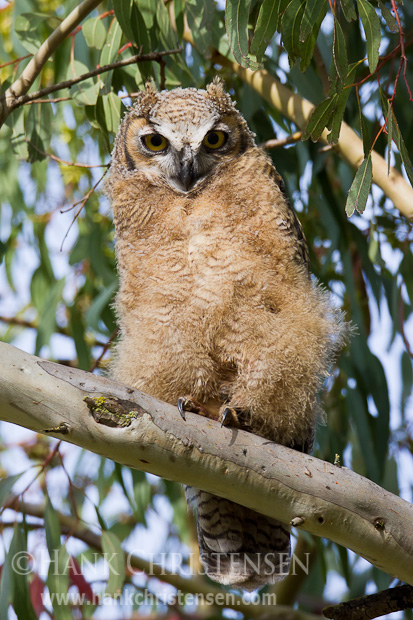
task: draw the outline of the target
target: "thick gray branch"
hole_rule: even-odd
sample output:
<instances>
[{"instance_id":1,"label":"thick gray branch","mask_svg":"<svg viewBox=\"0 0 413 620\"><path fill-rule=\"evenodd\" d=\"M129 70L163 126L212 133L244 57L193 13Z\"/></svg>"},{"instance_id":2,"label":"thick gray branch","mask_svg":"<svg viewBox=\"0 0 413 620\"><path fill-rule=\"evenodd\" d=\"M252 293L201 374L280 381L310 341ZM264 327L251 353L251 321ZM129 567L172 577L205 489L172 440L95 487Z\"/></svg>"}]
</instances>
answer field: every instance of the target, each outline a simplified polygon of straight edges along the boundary
<instances>
[{"instance_id":1,"label":"thick gray branch","mask_svg":"<svg viewBox=\"0 0 413 620\"><path fill-rule=\"evenodd\" d=\"M292 521L310 533L328 538L352 550L379 568L399 579L413 585L413 506L368 480L351 471L294 451L243 431L221 427L218 423L188 412L186 421L182 420L176 408L111 380L42 360L3 343L0 347L0 360L2 371L0 378L1 419L40 432L55 426L69 430L67 434L54 433L58 437L123 464L214 493L287 523ZM109 395L135 404L128 408L136 412L127 427L115 428L96 422L83 399Z\"/></svg>"}]
</instances>

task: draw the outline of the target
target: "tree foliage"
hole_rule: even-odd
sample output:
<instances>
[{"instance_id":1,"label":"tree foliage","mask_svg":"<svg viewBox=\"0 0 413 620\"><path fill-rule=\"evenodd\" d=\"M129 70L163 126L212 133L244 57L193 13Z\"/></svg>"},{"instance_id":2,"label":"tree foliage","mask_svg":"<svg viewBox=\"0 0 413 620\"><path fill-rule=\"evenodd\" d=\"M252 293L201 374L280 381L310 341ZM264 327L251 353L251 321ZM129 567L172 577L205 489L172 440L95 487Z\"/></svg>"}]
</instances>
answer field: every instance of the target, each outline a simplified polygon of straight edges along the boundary
<instances>
[{"instance_id":1,"label":"tree foliage","mask_svg":"<svg viewBox=\"0 0 413 620\"><path fill-rule=\"evenodd\" d=\"M343 463L391 491L409 498L411 481L405 469L412 466L412 342L413 265L411 225L396 202L374 184L374 154L381 154L391 168L403 173L405 186L413 182L413 171L409 155L413 148L412 71L408 59L413 39L413 4L386 0L227 0L226 4L212 0L109 0L94 3L79 25L59 41L49 59L33 74L28 88L12 101L13 87L41 46L79 4L71 1L19 0L0 3L0 102L4 124L0 134L0 185L1 329L2 339L54 360L88 370L104 372L116 334L116 320L112 304L117 287L112 216L102 189L113 143L123 110L149 77L161 88L203 86L219 73L256 136L269 150L302 222L309 245L313 274L330 290L356 327L349 347L333 371L324 398L329 424L318 429L315 455L331 462L338 453ZM194 528L178 485L140 473L40 437L23 438L18 451L5 427L0 497L4 510L6 553L0 583L0 610L11 604L18 619L40 617L43 612L40 594L47 587L50 592L65 592L71 584L84 594L88 604L48 608L54 618L90 617L98 603L93 592L161 590L161 584L118 566L106 583L89 584L92 572L75 570L84 558L91 559L94 545L63 537L56 510L103 532L99 553L142 546L150 538L152 553L182 553L185 566L194 550ZM367 565L345 549L322 539L298 539L299 546L311 553L311 569L307 578L290 576L277 590L280 603L298 603L300 608L317 615L326 600L357 596L391 585L391 577ZM9 561L13 554L40 545L36 522L11 490L23 493L44 496L44 548L65 567L58 576L35 565L29 576L15 574ZM245 70L262 71L316 106L305 129L301 125L296 107L287 114L260 84L247 80ZM340 153L339 144L342 120L362 139L364 154L355 169ZM222 608L208 607L205 616L222 616ZM172 612L160 601L155 612L161 616ZM82 78L68 89L55 86L76 78ZM128 62L133 56L152 55L150 60ZM272 148L275 137L291 144ZM15 514L23 515L12 532ZM127 62L101 72L102 67ZM81 77L98 68L96 76Z\"/></svg>"}]
</instances>

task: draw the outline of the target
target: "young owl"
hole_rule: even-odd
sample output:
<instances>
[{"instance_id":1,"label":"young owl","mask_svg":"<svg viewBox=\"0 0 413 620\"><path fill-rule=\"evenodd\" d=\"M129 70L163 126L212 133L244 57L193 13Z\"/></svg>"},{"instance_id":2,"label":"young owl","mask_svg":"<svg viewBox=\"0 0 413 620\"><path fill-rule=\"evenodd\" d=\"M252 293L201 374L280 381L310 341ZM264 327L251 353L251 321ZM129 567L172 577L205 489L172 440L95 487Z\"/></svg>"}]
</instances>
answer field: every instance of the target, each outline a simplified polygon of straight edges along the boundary
<instances>
[{"instance_id":1,"label":"young owl","mask_svg":"<svg viewBox=\"0 0 413 620\"><path fill-rule=\"evenodd\" d=\"M254 144L254 136L218 80L202 91L191 88L157 92L149 86L126 113L117 135L107 189L113 206L117 240L116 249L121 284L116 303L121 332L112 371L119 380L167 402L178 405L181 412L194 411L306 453L312 448L315 424L321 412L316 398L345 334L341 314L331 306L327 294L310 278L307 246L302 228L284 193L284 185L268 156ZM251 590L282 578L288 571L290 546L289 527L241 506L202 491L187 488L187 498L195 505L201 560L208 575L220 583Z\"/></svg>"}]
</instances>

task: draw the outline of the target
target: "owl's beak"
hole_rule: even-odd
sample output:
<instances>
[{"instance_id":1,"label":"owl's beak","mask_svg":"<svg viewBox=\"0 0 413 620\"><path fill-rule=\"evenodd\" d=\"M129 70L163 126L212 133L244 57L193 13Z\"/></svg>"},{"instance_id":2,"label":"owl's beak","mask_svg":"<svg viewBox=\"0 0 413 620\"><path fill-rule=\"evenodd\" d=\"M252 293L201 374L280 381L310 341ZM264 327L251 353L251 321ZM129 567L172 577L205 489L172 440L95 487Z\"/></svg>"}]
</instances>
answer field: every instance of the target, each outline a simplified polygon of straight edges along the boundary
<instances>
[{"instance_id":1,"label":"owl's beak","mask_svg":"<svg viewBox=\"0 0 413 620\"><path fill-rule=\"evenodd\" d=\"M181 152L180 161L180 168L178 176L183 187L187 192L193 186L194 182L197 178L195 174L194 163L194 155L192 150L189 146L185 146Z\"/></svg>"}]
</instances>

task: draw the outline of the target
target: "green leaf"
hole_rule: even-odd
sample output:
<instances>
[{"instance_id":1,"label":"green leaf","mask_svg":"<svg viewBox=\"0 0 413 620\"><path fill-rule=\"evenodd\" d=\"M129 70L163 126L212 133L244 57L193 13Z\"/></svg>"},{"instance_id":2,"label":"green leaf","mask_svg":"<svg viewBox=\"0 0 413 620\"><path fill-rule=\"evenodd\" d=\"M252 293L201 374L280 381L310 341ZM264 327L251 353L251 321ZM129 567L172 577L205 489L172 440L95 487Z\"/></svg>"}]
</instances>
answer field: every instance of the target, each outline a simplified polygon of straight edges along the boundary
<instances>
[{"instance_id":1,"label":"green leaf","mask_svg":"<svg viewBox=\"0 0 413 620\"><path fill-rule=\"evenodd\" d=\"M349 218L356 210L360 213L364 212L371 186L372 178L372 167L371 154L369 154L363 161L356 174L348 194L345 210Z\"/></svg>"},{"instance_id":2,"label":"green leaf","mask_svg":"<svg viewBox=\"0 0 413 620\"><path fill-rule=\"evenodd\" d=\"M325 128L328 127L330 120L333 114L335 105L338 97L335 93L333 96L326 99L317 106L314 109L310 117L303 135L303 140L308 139L311 135L311 139L315 142L320 138Z\"/></svg>"},{"instance_id":3,"label":"green leaf","mask_svg":"<svg viewBox=\"0 0 413 620\"><path fill-rule=\"evenodd\" d=\"M45 522L45 531L47 547L51 558L54 558L55 551L59 550L61 546L60 529L59 519L57 514L51 502L49 497L47 496L45 508L44 518Z\"/></svg>"},{"instance_id":4,"label":"green leaf","mask_svg":"<svg viewBox=\"0 0 413 620\"><path fill-rule=\"evenodd\" d=\"M407 351L403 351L401 360L402 378L401 408L401 410L403 423L405 420L407 412L406 407L411 396L413 387L413 372L412 361ZM413 269L410 278L411 283L413 286Z\"/></svg>"},{"instance_id":5,"label":"green leaf","mask_svg":"<svg viewBox=\"0 0 413 620\"><path fill-rule=\"evenodd\" d=\"M214 0L204 0L201 2L198 0L187 0L185 4L188 25L192 33L195 45L199 53L208 59L211 55L213 31L212 23L214 15L215 5Z\"/></svg>"},{"instance_id":6,"label":"green leaf","mask_svg":"<svg viewBox=\"0 0 413 620\"><path fill-rule=\"evenodd\" d=\"M147 29L150 30L154 27L154 20L156 16L156 3L152 0L135 0L135 4L139 7L143 20Z\"/></svg>"},{"instance_id":7,"label":"green leaf","mask_svg":"<svg viewBox=\"0 0 413 620\"><path fill-rule=\"evenodd\" d=\"M396 141L399 152L403 163L405 167L406 173L412 186L413 186L413 170L411 160L398 124L394 115L393 116L393 126L396 131Z\"/></svg>"},{"instance_id":8,"label":"green leaf","mask_svg":"<svg viewBox=\"0 0 413 620\"><path fill-rule=\"evenodd\" d=\"M70 318L70 327L73 339L75 344L78 361L78 367L84 370L89 370L91 366L91 362L90 349L86 342L85 335L85 327L82 315L75 303L74 305L69 308Z\"/></svg>"},{"instance_id":9,"label":"green leaf","mask_svg":"<svg viewBox=\"0 0 413 620\"><path fill-rule=\"evenodd\" d=\"M27 51L32 54L36 53L44 40L42 29L41 27L50 16L46 14L36 13L22 13L16 17L14 24L14 29L20 42Z\"/></svg>"},{"instance_id":10,"label":"green leaf","mask_svg":"<svg viewBox=\"0 0 413 620\"><path fill-rule=\"evenodd\" d=\"M135 511L139 522L146 526L146 521L145 514L148 508L148 506L151 500L151 487L144 472L132 469L133 488L135 504Z\"/></svg>"},{"instance_id":11,"label":"green leaf","mask_svg":"<svg viewBox=\"0 0 413 620\"><path fill-rule=\"evenodd\" d=\"M142 47L144 52L150 50L151 46L149 35L142 15L137 6L133 0L117 0L113 5L116 18L120 25L128 41L129 41L138 48Z\"/></svg>"},{"instance_id":12,"label":"green leaf","mask_svg":"<svg viewBox=\"0 0 413 620\"><path fill-rule=\"evenodd\" d=\"M50 287L48 289L44 299L44 305L42 311L39 315L38 320L39 321L35 352L37 356L40 352L42 346L49 344L50 338L54 332L56 324L56 313L58 304L62 299L62 294L65 282L64 278L57 281Z\"/></svg>"},{"instance_id":13,"label":"green leaf","mask_svg":"<svg viewBox=\"0 0 413 620\"><path fill-rule=\"evenodd\" d=\"M0 577L0 608L5 614L8 618L8 610L12 600L11 573L10 558L10 554L7 554L4 559L2 566Z\"/></svg>"},{"instance_id":14,"label":"green leaf","mask_svg":"<svg viewBox=\"0 0 413 620\"><path fill-rule=\"evenodd\" d=\"M345 82L347 78L348 68L348 63L346 45L344 35L340 25L336 18L334 21L334 30L333 53L333 58L336 70L340 80L343 82Z\"/></svg>"},{"instance_id":15,"label":"green leaf","mask_svg":"<svg viewBox=\"0 0 413 620\"><path fill-rule=\"evenodd\" d=\"M70 90L72 98L73 98L77 105L81 106L88 105L95 105L99 94L99 83L92 78L90 78L72 86ZM71 79L90 72L87 66L76 60L68 64L67 79ZM38 107L44 107L43 105Z\"/></svg>"},{"instance_id":16,"label":"green leaf","mask_svg":"<svg viewBox=\"0 0 413 620\"><path fill-rule=\"evenodd\" d=\"M122 549L120 541L114 533L109 531L104 531L101 539L104 556L109 568L109 577L106 589L106 595L113 596L117 593L122 591L123 584L125 579L125 560L124 553Z\"/></svg>"},{"instance_id":17,"label":"green leaf","mask_svg":"<svg viewBox=\"0 0 413 620\"><path fill-rule=\"evenodd\" d=\"M162 44L165 50L177 48L177 41L176 36L172 28L170 20L168 11L163 1L164 0L155 0L156 4L156 19L159 27L159 31L157 33ZM178 55L177 62L182 62Z\"/></svg>"},{"instance_id":18,"label":"green leaf","mask_svg":"<svg viewBox=\"0 0 413 620\"><path fill-rule=\"evenodd\" d=\"M263 0L259 12L253 37L250 48L251 53L256 55L260 60L265 52L272 37L275 33L280 15L281 0Z\"/></svg>"},{"instance_id":19,"label":"green leaf","mask_svg":"<svg viewBox=\"0 0 413 620\"><path fill-rule=\"evenodd\" d=\"M177 32L179 40L183 39L184 28L185 30L184 21L184 11L185 5L184 0L173 0L174 4L174 14Z\"/></svg>"},{"instance_id":20,"label":"green leaf","mask_svg":"<svg viewBox=\"0 0 413 620\"><path fill-rule=\"evenodd\" d=\"M100 57L100 65L103 66L114 62L119 59L118 57L118 53L122 36L122 30L117 20L113 20L110 26L105 45L103 47ZM108 94L111 90L111 86L113 74L113 70L101 75L100 78L104 84L104 89L102 90L102 94Z\"/></svg>"},{"instance_id":21,"label":"green leaf","mask_svg":"<svg viewBox=\"0 0 413 620\"><path fill-rule=\"evenodd\" d=\"M320 28L325 16L326 12L326 4L324 6L319 14L316 22L309 35L306 39L304 43L298 41L297 47L298 51L298 54L301 58L299 68L300 72L304 72L310 64L314 54L314 49L317 42L319 32Z\"/></svg>"},{"instance_id":22,"label":"green leaf","mask_svg":"<svg viewBox=\"0 0 413 620\"><path fill-rule=\"evenodd\" d=\"M29 141L28 145L29 161L32 162L44 160L46 156L45 154L48 150L50 146L50 142L52 127L52 121L53 115L50 105L31 105L27 115L25 124L26 130L26 135Z\"/></svg>"},{"instance_id":23,"label":"green leaf","mask_svg":"<svg viewBox=\"0 0 413 620\"><path fill-rule=\"evenodd\" d=\"M333 144L337 143L339 136L342 122L348 98L352 90L350 87L353 82L356 69L356 64L351 66L344 87L338 96L337 102L334 111L333 115L330 121L331 127L331 132L328 134L327 139L329 144Z\"/></svg>"},{"instance_id":24,"label":"green leaf","mask_svg":"<svg viewBox=\"0 0 413 620\"><path fill-rule=\"evenodd\" d=\"M237 62L242 66L246 68L257 69L260 65L255 58L248 54L248 23L251 0L227 0L225 18L225 24L230 48Z\"/></svg>"},{"instance_id":25,"label":"green leaf","mask_svg":"<svg viewBox=\"0 0 413 620\"><path fill-rule=\"evenodd\" d=\"M366 469L366 473L368 477L378 484L380 483L380 469L377 461L372 434L369 423L370 416L367 410L365 402L361 394L360 389L347 389L346 405L348 416L352 423L356 431L358 437L360 448L360 455L364 462Z\"/></svg>"},{"instance_id":26,"label":"green leaf","mask_svg":"<svg viewBox=\"0 0 413 620\"><path fill-rule=\"evenodd\" d=\"M310 34L316 23L322 10L326 5L326 0L307 0L304 11L303 17L301 22L300 31L300 36L299 34L300 41L304 42Z\"/></svg>"},{"instance_id":27,"label":"green leaf","mask_svg":"<svg viewBox=\"0 0 413 620\"><path fill-rule=\"evenodd\" d=\"M25 139L25 105L13 111L6 120L6 124L12 129L12 136L10 142L13 151L18 159L27 160L29 156L28 144Z\"/></svg>"},{"instance_id":28,"label":"green leaf","mask_svg":"<svg viewBox=\"0 0 413 620\"><path fill-rule=\"evenodd\" d=\"M99 323L101 319L101 315L106 306L110 303L116 290L118 285L117 281L115 281L108 286L102 289L93 301L86 314L86 318L88 325L97 331L100 331Z\"/></svg>"},{"instance_id":29,"label":"green leaf","mask_svg":"<svg viewBox=\"0 0 413 620\"><path fill-rule=\"evenodd\" d=\"M68 603L67 596L69 585L69 574L70 558L64 545L57 550L55 549L51 555L51 559L48 572L47 585L51 596L54 618L57 620L72 620L72 615L70 606Z\"/></svg>"},{"instance_id":30,"label":"green leaf","mask_svg":"<svg viewBox=\"0 0 413 620\"><path fill-rule=\"evenodd\" d=\"M106 40L106 35L107 33L105 28L100 17L96 17L87 20L82 27L82 31L88 45L88 46L96 49L101 50Z\"/></svg>"},{"instance_id":31,"label":"green leaf","mask_svg":"<svg viewBox=\"0 0 413 620\"><path fill-rule=\"evenodd\" d=\"M383 17L386 23L386 24L390 31L395 33L398 32L398 28L396 20L391 13L389 9L385 6L383 1L382 0L378 0L378 3Z\"/></svg>"},{"instance_id":32,"label":"green leaf","mask_svg":"<svg viewBox=\"0 0 413 620\"><path fill-rule=\"evenodd\" d=\"M366 38L369 68L371 73L375 72L379 59L379 50L381 39L381 33L380 20L373 6L366 0L357 0L359 14L364 30Z\"/></svg>"},{"instance_id":33,"label":"green leaf","mask_svg":"<svg viewBox=\"0 0 413 620\"><path fill-rule=\"evenodd\" d=\"M355 10L354 1L355 0L340 0L340 3L343 14L347 22L357 19L357 15Z\"/></svg>"},{"instance_id":34,"label":"green leaf","mask_svg":"<svg viewBox=\"0 0 413 620\"><path fill-rule=\"evenodd\" d=\"M305 8L305 4L306 0L292 0L287 7L282 19L282 27L281 31L283 44L288 54L290 66L292 66L299 55L300 35L300 28L303 15Z\"/></svg>"},{"instance_id":35,"label":"green leaf","mask_svg":"<svg viewBox=\"0 0 413 620\"><path fill-rule=\"evenodd\" d=\"M21 473L3 478L0 482L0 506L2 507L9 498L11 491L15 483L21 476L25 472L21 472Z\"/></svg>"},{"instance_id":36,"label":"green leaf","mask_svg":"<svg viewBox=\"0 0 413 620\"><path fill-rule=\"evenodd\" d=\"M114 13L117 20L127 39L132 42L136 44L135 37L135 33L133 27L133 19L132 19L134 7L134 0L116 0L113 4Z\"/></svg>"},{"instance_id":37,"label":"green leaf","mask_svg":"<svg viewBox=\"0 0 413 620\"><path fill-rule=\"evenodd\" d=\"M28 564L26 551L27 547L26 537L21 525L16 523L13 536L8 553L8 557L13 563L11 564L10 583L12 605L18 620L37 620L37 616L35 613L31 600L28 582L28 575L30 571ZM18 558L17 563L12 561Z\"/></svg>"},{"instance_id":38,"label":"green leaf","mask_svg":"<svg viewBox=\"0 0 413 620\"><path fill-rule=\"evenodd\" d=\"M121 114L121 110L122 104L120 99L113 91L108 94L102 96L103 106L105 116L105 120L107 129L111 132L116 133L119 127Z\"/></svg>"}]
</instances>

